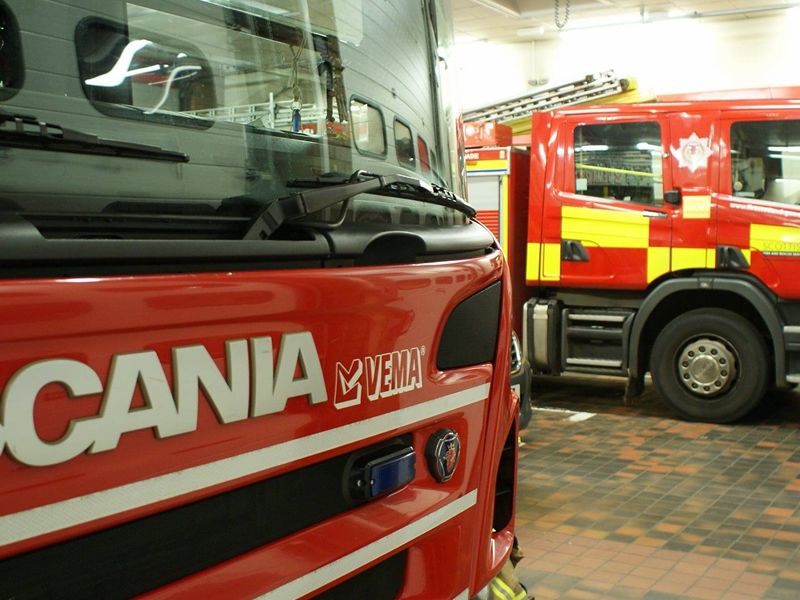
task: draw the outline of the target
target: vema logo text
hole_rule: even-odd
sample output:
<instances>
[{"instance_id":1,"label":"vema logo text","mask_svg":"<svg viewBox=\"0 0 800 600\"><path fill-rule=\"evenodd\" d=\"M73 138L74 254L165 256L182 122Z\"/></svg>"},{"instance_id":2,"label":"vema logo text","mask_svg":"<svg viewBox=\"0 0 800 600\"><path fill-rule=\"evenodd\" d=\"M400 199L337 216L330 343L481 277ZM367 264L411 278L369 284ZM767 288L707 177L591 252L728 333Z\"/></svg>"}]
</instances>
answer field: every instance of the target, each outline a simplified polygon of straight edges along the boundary
<instances>
[{"instance_id":1,"label":"vema logo text","mask_svg":"<svg viewBox=\"0 0 800 600\"><path fill-rule=\"evenodd\" d=\"M349 365L339 362L336 366L336 375L334 405L340 409L361 404L365 395L369 402L417 389L422 388L422 358L425 353L425 346L410 348L377 355L354 359Z\"/></svg>"}]
</instances>

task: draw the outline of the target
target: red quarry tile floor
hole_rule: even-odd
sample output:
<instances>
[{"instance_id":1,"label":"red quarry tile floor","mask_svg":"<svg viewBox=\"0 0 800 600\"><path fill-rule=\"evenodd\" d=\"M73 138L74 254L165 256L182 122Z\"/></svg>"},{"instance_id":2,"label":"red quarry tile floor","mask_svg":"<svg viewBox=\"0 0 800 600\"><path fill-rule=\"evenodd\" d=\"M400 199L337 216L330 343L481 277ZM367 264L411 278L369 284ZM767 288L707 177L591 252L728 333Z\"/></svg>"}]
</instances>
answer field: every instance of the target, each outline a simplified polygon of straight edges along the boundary
<instances>
[{"instance_id":1,"label":"red quarry tile floor","mask_svg":"<svg viewBox=\"0 0 800 600\"><path fill-rule=\"evenodd\" d=\"M800 393L775 393L763 410L739 423L725 426L678 421L650 390L632 406L622 405L623 385L620 381L567 378L537 381L534 393L538 405L529 428L521 433L517 533L525 557L517 567L518 575L535 599L642 599L646 600L703 599L711 600L800 599Z\"/></svg>"}]
</instances>

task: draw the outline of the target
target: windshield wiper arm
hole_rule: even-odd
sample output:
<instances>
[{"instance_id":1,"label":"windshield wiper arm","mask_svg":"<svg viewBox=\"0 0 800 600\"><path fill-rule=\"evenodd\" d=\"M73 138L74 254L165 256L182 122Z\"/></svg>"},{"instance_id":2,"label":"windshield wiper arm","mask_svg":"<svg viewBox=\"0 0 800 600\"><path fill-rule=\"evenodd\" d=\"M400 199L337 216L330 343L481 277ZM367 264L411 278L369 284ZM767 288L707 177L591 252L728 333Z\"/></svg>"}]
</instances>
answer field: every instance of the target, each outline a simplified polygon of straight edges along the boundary
<instances>
[{"instance_id":1,"label":"windshield wiper arm","mask_svg":"<svg viewBox=\"0 0 800 600\"><path fill-rule=\"evenodd\" d=\"M41 121L33 116L0 112L0 146L39 149L51 151L148 159L175 162L188 162L189 158L187 154L167 150L154 146L104 139L88 134ZM6 125L11 125L10 130Z\"/></svg>"},{"instance_id":2,"label":"windshield wiper arm","mask_svg":"<svg viewBox=\"0 0 800 600\"><path fill-rule=\"evenodd\" d=\"M398 174L382 176L361 171L357 171L346 180L300 180L289 183L295 187L309 187L313 189L291 194L272 201L254 217L243 239L267 239L285 222L302 218L345 201L359 194L368 193L393 197L405 198L455 209L470 217L474 217L476 213L474 208L455 194L442 187L430 184L420 179Z\"/></svg>"}]
</instances>

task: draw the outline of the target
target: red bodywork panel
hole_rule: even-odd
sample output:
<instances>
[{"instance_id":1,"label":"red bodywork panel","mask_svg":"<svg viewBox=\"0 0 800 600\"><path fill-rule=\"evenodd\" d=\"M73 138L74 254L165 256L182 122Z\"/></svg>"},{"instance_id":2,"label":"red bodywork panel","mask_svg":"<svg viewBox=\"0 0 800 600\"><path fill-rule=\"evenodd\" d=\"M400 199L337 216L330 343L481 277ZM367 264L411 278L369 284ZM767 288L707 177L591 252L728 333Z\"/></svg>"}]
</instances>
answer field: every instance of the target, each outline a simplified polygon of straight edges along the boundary
<instances>
[{"instance_id":1,"label":"red bodywork panel","mask_svg":"<svg viewBox=\"0 0 800 600\"><path fill-rule=\"evenodd\" d=\"M329 587L397 549L409 548L406 580L400 598L452 598L468 590L476 593L499 568L510 550L513 528L491 533L497 458L515 418L516 405L510 399L508 368L497 370L489 363L442 372L435 367L439 339L448 315L459 302L497 280L503 280L503 305L496 355L497 365L509 365L509 281L500 252L479 259L405 266L71 279L11 280L0 286L0 314L5 315L0 343L0 381L7 391L10 378L26 365L48 359L66 359L83 363L95 372L107 393L113 356L154 351L173 392L173 349L203 345L223 375L226 369L225 341L270 337L277 357L285 333L310 332L318 354L328 399L312 404L308 397L289 397L284 410L222 424L201 388L195 430L159 438L151 426L121 434L117 446L97 453L79 452L74 458L49 466L27 466L12 458L14 437L6 430L0 465L0 556L6 557L136 519L262 479L280 475L375 440L409 432L416 450L416 479L402 489L151 593L148 597L197 598L253 597L268 593L303 596ZM349 367L353 360L416 347L422 356L421 387L337 408L344 391L336 363ZM34 426L40 439L59 444L78 419L99 419L102 394L71 397L64 385L54 383L43 388L35 399ZM456 430L462 439L462 456L453 479L437 484L423 459L427 437L444 426ZM342 558L345 562L362 548L372 547L375 554L318 580L311 573ZM140 380L132 394L131 410L148 408ZM414 531L414 524L435 513L441 515L428 531ZM219 466L210 477L202 468L212 463ZM391 535L410 526L408 539Z\"/></svg>"}]
</instances>

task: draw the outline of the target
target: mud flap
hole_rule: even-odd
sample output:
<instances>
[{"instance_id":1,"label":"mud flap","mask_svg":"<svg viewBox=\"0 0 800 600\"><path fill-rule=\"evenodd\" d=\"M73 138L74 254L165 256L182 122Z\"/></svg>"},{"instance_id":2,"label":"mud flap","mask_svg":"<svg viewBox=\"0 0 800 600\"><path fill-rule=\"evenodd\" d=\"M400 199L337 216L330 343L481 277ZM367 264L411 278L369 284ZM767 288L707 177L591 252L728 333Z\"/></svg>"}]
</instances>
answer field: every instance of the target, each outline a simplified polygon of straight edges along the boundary
<instances>
[{"instance_id":1,"label":"mud flap","mask_svg":"<svg viewBox=\"0 0 800 600\"><path fill-rule=\"evenodd\" d=\"M634 404L634 399L640 396L644 393L644 377L642 376L637 377L629 376L626 385L624 396L624 405L631 406Z\"/></svg>"}]
</instances>

